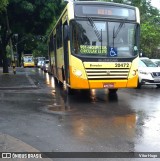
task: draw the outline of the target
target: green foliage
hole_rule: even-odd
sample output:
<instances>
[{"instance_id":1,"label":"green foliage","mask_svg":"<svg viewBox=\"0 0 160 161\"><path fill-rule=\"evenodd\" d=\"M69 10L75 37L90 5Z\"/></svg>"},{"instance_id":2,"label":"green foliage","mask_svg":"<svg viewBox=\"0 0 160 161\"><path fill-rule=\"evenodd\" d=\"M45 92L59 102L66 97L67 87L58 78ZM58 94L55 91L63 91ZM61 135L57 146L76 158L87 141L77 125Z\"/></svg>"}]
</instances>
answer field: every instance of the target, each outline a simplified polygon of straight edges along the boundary
<instances>
[{"instance_id":1,"label":"green foliage","mask_svg":"<svg viewBox=\"0 0 160 161\"><path fill-rule=\"evenodd\" d=\"M35 50L33 50L33 53L34 57L43 56L47 58L48 54L48 48L47 43L41 42L37 42L37 46Z\"/></svg>"},{"instance_id":2,"label":"green foliage","mask_svg":"<svg viewBox=\"0 0 160 161\"><path fill-rule=\"evenodd\" d=\"M27 37L27 39L18 45L19 50L32 50L35 55L40 54L41 57L47 53L46 42L36 38L38 35L42 35L39 37L46 37L51 31L66 4L62 0L1 0L0 7L0 12L7 6L9 20L12 33L18 33L19 36L18 41L22 41L23 39ZM103 1L121 3L126 3L130 5L136 6L140 9L141 17L141 47L145 53L151 55L155 50L159 44L160 40L159 30L160 20L160 16L159 11L151 6L150 0L98 0ZM5 29L5 25L3 25L3 32L7 31ZM0 14L1 19L4 17ZM16 42L15 40L14 46ZM9 1L9 5L8 2Z\"/></svg>"},{"instance_id":3,"label":"green foliage","mask_svg":"<svg viewBox=\"0 0 160 161\"><path fill-rule=\"evenodd\" d=\"M8 4L8 0L1 0L0 5L0 14L3 10L4 11Z\"/></svg>"},{"instance_id":4,"label":"green foliage","mask_svg":"<svg viewBox=\"0 0 160 161\"><path fill-rule=\"evenodd\" d=\"M32 3L26 1L22 1L20 5L24 10L26 12L34 12L35 7L34 6Z\"/></svg>"},{"instance_id":5,"label":"green foliage","mask_svg":"<svg viewBox=\"0 0 160 161\"><path fill-rule=\"evenodd\" d=\"M158 9L155 8L151 6L151 2L150 0L146 1L147 0L141 0L140 6L139 6L141 14L141 41L140 46L143 51L144 52L146 56L150 57L154 57L153 58L157 56L156 54L158 51L158 49L157 49L160 44L160 15Z\"/></svg>"},{"instance_id":6,"label":"green foliage","mask_svg":"<svg viewBox=\"0 0 160 161\"><path fill-rule=\"evenodd\" d=\"M157 49L157 48L160 44L160 24L153 22L155 21L155 17L150 17L152 18L148 18L148 21L145 21L145 22L141 24L141 47L146 55L146 56L150 57L154 57L157 55L153 55L156 53Z\"/></svg>"}]
</instances>

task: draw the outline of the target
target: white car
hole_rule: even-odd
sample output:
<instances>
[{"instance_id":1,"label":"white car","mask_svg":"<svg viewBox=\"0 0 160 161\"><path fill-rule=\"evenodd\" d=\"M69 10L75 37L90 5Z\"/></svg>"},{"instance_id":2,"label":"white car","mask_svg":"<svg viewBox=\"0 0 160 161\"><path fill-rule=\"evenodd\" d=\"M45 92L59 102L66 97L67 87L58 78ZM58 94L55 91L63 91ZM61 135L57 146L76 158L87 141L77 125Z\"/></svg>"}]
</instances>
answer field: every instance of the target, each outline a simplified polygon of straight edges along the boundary
<instances>
[{"instance_id":1,"label":"white car","mask_svg":"<svg viewBox=\"0 0 160 161\"><path fill-rule=\"evenodd\" d=\"M46 59L45 57L38 57L35 59L36 65L39 69L40 68L42 64Z\"/></svg>"},{"instance_id":2,"label":"white car","mask_svg":"<svg viewBox=\"0 0 160 161\"><path fill-rule=\"evenodd\" d=\"M48 72L49 64L49 60L45 60L42 65L41 68L44 72Z\"/></svg>"},{"instance_id":3,"label":"white car","mask_svg":"<svg viewBox=\"0 0 160 161\"><path fill-rule=\"evenodd\" d=\"M156 64L156 65L160 67L160 59L151 59L152 62Z\"/></svg>"},{"instance_id":4,"label":"white car","mask_svg":"<svg viewBox=\"0 0 160 161\"><path fill-rule=\"evenodd\" d=\"M138 86L136 87L141 88L142 85L157 85L157 87L160 87L160 67L159 67L155 64L148 58L140 58L139 62L138 73L139 76L137 77L139 77L138 82Z\"/></svg>"},{"instance_id":5,"label":"white car","mask_svg":"<svg viewBox=\"0 0 160 161\"><path fill-rule=\"evenodd\" d=\"M38 61L37 66L39 68L41 68L42 64L43 66L44 61Z\"/></svg>"}]
</instances>

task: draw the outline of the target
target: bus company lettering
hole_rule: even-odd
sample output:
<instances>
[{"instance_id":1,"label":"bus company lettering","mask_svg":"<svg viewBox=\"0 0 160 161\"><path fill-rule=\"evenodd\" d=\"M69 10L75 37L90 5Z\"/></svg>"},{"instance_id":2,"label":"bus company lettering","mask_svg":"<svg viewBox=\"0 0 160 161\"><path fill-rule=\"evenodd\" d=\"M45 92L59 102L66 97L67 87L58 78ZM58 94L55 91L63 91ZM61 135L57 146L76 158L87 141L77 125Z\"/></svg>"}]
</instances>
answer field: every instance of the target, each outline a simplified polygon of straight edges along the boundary
<instances>
[{"instance_id":1,"label":"bus company lettering","mask_svg":"<svg viewBox=\"0 0 160 161\"><path fill-rule=\"evenodd\" d=\"M98 64L90 64L90 67L102 67L102 65Z\"/></svg>"}]
</instances>

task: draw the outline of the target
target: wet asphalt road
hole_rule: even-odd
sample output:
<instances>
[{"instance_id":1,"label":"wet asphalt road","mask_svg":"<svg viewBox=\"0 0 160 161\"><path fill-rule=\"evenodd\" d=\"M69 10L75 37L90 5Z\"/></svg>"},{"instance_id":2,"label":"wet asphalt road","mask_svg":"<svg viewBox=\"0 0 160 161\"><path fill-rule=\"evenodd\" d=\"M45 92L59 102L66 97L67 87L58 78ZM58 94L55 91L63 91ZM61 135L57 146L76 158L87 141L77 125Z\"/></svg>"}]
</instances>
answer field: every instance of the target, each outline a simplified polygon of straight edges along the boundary
<instances>
[{"instance_id":1,"label":"wet asphalt road","mask_svg":"<svg viewBox=\"0 0 160 161\"><path fill-rule=\"evenodd\" d=\"M25 70L29 75L30 77L39 88L31 90L0 90L0 133L8 135L18 139L42 152L160 152L160 90L153 86L148 87L144 86L141 90L135 89L120 89L117 93L117 95L109 95L107 90L77 91L73 96L67 96L64 89L56 84L52 76L50 76L39 69L26 68ZM147 160L145 159L137 158L139 159L132 158L122 159L124 158L106 159L91 158L89 159L52 159L56 161L113 161ZM146 159L149 160L160 160L160 158L156 159Z\"/></svg>"}]
</instances>

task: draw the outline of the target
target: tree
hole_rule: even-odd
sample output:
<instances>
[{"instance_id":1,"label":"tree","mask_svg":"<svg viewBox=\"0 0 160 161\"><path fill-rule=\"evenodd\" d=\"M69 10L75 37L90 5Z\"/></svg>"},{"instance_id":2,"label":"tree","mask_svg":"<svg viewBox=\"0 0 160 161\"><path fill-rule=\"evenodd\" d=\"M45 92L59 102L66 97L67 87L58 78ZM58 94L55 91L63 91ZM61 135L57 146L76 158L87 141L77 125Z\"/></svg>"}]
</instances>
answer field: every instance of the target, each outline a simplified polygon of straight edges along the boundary
<instances>
[{"instance_id":1,"label":"tree","mask_svg":"<svg viewBox=\"0 0 160 161\"><path fill-rule=\"evenodd\" d=\"M38 35L45 36L46 32L49 27L49 26L53 25L59 14L64 6L59 0L46 0L48 1L40 0L9 0L9 4L8 4L6 12L0 13L0 19L2 23L2 27L3 29L2 34L3 32L2 39L0 46L0 55L3 57L3 62L4 70L2 70L7 72L7 62L5 61L4 60L6 60L6 47L11 37L13 40L13 35L17 32L19 36L18 38L18 42L13 41L18 45L18 46L27 44L27 45L27 51L29 47L32 51L35 47L35 43L33 43L32 39L36 37ZM11 30L7 29L7 25L6 16L9 21L10 27ZM24 39L25 39L22 44L18 43L23 40ZM2 1L7 2L7 0ZM27 34L31 35L33 36L27 36L29 35ZM23 47L24 50L26 47ZM9 13L7 14L4 13ZM20 52L19 55L21 54Z\"/></svg>"},{"instance_id":2,"label":"tree","mask_svg":"<svg viewBox=\"0 0 160 161\"><path fill-rule=\"evenodd\" d=\"M7 37L6 30L7 32L7 25L5 25L4 21L4 19L6 23L7 21L6 22L7 18L7 15L6 8L8 4L8 0L1 0L0 7L0 23L1 21L0 26L0 52L1 50L0 59L0 66L4 65L2 63L2 58L4 58L3 62L7 63L6 60L5 53L4 55L5 49L3 46L3 42L6 44L8 40ZM5 70L3 71L7 73L9 71ZM2 66L4 67L3 69L6 67Z\"/></svg>"},{"instance_id":3,"label":"tree","mask_svg":"<svg viewBox=\"0 0 160 161\"><path fill-rule=\"evenodd\" d=\"M141 47L145 53L146 56L150 57L154 57L158 56L156 55L157 51L157 48L160 44L160 24L156 22L155 21L157 17L150 17L150 19L149 17L147 22L146 20L143 24L142 22L141 29ZM160 21L160 18L159 19Z\"/></svg>"},{"instance_id":4,"label":"tree","mask_svg":"<svg viewBox=\"0 0 160 161\"><path fill-rule=\"evenodd\" d=\"M4 73L8 73L8 64L6 52L6 47L10 40L11 40L12 32L11 34L9 24L7 11L6 9L0 14L1 26L1 30L0 37L1 35L0 48L0 63L1 67L3 64L3 71Z\"/></svg>"},{"instance_id":5,"label":"tree","mask_svg":"<svg viewBox=\"0 0 160 161\"><path fill-rule=\"evenodd\" d=\"M141 0L141 2L138 7L140 8L141 18L141 35L140 46L142 50L145 54L145 55L149 57L153 57L157 56L154 54L158 51L157 49L160 44L160 15L159 10L151 6L151 1L149 0ZM137 4L132 4L135 5Z\"/></svg>"},{"instance_id":6,"label":"tree","mask_svg":"<svg viewBox=\"0 0 160 161\"><path fill-rule=\"evenodd\" d=\"M8 0L1 0L0 7L0 13L5 10L7 5L8 5Z\"/></svg>"}]
</instances>

